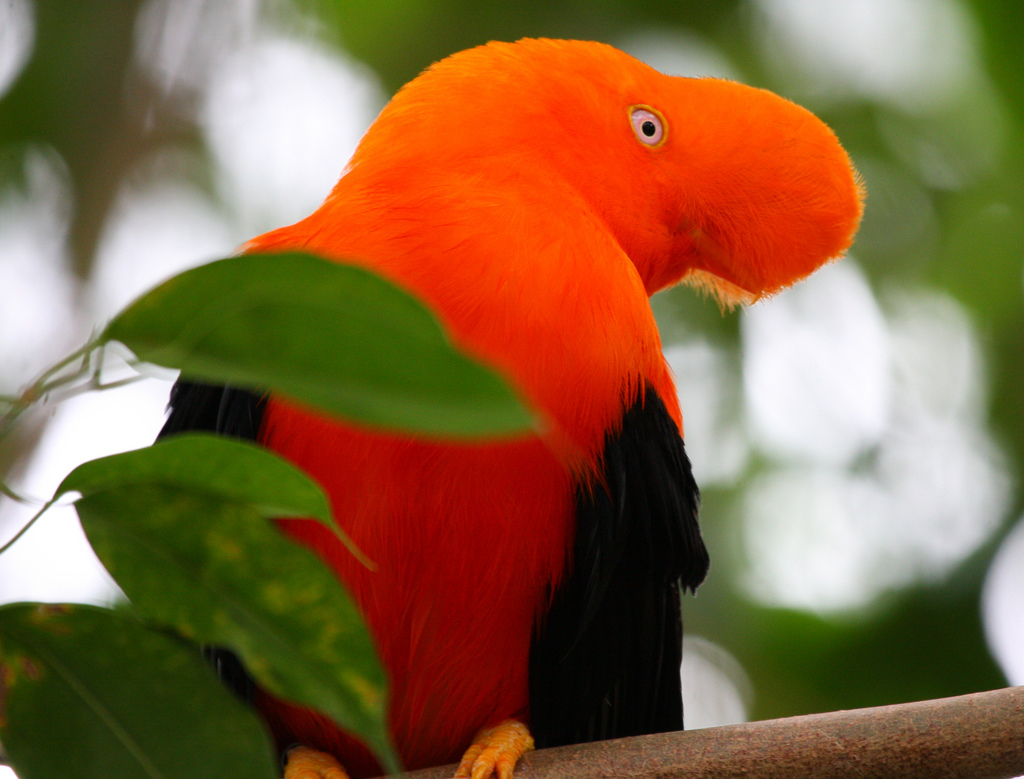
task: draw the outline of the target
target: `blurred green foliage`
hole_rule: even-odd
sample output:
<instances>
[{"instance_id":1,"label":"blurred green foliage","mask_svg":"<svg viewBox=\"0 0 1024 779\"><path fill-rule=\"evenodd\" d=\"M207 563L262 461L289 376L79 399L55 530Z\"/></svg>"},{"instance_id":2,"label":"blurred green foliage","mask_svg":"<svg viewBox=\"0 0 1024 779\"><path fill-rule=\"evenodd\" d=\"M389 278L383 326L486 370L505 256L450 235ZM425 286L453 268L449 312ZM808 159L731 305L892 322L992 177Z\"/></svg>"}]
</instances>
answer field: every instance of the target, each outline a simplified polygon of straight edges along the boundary
<instances>
[{"instance_id":1,"label":"blurred green foliage","mask_svg":"<svg viewBox=\"0 0 1024 779\"><path fill-rule=\"evenodd\" d=\"M985 346L990 375L990 424L1009 461L1013 483L1024 484L1024 299L1021 274L1024 257L1024 72L1020 57L1024 6L1015 0L967 0L962 4L979 25L981 67L994 85L1002 135L993 161L955 187L928 183L900 152L899 138L945 144L952 160L971 157L971 135L956 132L973 121L970 100L949 111L908 113L864 99L812 106L834 129L865 174L869 197L863 231L854 251L878 292L892 283L930 285L948 291L968 308ZM686 606L687 628L718 642L735 654L752 678L755 719L943 696L1000 686L1004 681L985 645L979 613L979 592L997 537L945 581L891 595L868 612L835 620L764 608L740 596L735 580L733 498L727 491L706 491L704 523L715 562L710 580ZM122 176L149 151L171 141L203 151L196 127L179 117L143 119L147 85L130 71L130 57L136 2L113 0L77 3L37 0L37 35L33 57L11 90L0 99L0 154L30 143L52 145L68 166L75 193L72 245L77 273L87 276L99 233ZM319 16L326 36L375 70L388 90L396 89L428 64L454 51L490 40L528 36L577 37L617 42L639 29L664 28L698 33L731 57L749 82L788 95L793 87L767 67L753 42L755 18L750 6L737 0L526 0L517 4L456 0L303 0L306 9ZM721 319L715 306L683 290L668 304L656 301L658 315L686 321L687 330L710 329L717 341L736 342L736 313ZM907 229L908 206L916 196L934 213L917 229ZM1023 499L1017 490L1007 522L1021 515ZM876 169L899 175L877 177Z\"/></svg>"}]
</instances>

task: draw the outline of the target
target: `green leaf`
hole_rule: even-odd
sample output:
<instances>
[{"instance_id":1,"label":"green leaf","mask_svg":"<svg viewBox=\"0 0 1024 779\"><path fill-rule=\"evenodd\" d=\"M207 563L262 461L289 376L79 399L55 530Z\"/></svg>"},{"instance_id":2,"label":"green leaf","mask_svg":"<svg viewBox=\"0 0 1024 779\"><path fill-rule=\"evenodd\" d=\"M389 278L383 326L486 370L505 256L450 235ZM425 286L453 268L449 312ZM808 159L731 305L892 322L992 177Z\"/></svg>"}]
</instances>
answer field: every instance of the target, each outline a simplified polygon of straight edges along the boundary
<instances>
[{"instance_id":1,"label":"green leaf","mask_svg":"<svg viewBox=\"0 0 1024 779\"><path fill-rule=\"evenodd\" d=\"M252 711L233 698L209 670L196 648L147 628L125 614L88 606L51 606L17 604L0 607L0 738L20 779L204 779L274 779L278 772L270 739Z\"/></svg>"},{"instance_id":2,"label":"green leaf","mask_svg":"<svg viewBox=\"0 0 1024 779\"><path fill-rule=\"evenodd\" d=\"M133 483L88 493L75 503L82 525L94 550L141 615L157 624L166 625L198 643L229 647L238 653L254 678L272 694L328 714L343 729L360 736L389 770L398 769L385 724L385 678L361 615L333 573L311 552L287 539L251 505L180 485L170 486L156 482L151 484Z\"/></svg>"},{"instance_id":3,"label":"green leaf","mask_svg":"<svg viewBox=\"0 0 1024 779\"><path fill-rule=\"evenodd\" d=\"M69 474L57 489L55 498L67 492L76 491L86 495L113 488L145 484L161 484L248 505L267 518L309 517L319 519L363 564L372 569L373 565L334 522L328 501L318 484L300 469L269 451L249 442L203 433L185 433L159 440L151 446L86 462Z\"/></svg>"},{"instance_id":4,"label":"green leaf","mask_svg":"<svg viewBox=\"0 0 1024 779\"><path fill-rule=\"evenodd\" d=\"M329 524L333 522L328 502L319 486L300 469L263 448L245 441L203 433L186 433L159 440L151 446L90 461L79 466L66 477L56 491L57 496L70 491L77 491L87 495L115 487L159 483L249 505L268 517L315 517Z\"/></svg>"},{"instance_id":5,"label":"green leaf","mask_svg":"<svg viewBox=\"0 0 1024 779\"><path fill-rule=\"evenodd\" d=\"M153 289L120 313L108 326L100 339L121 341L142 361L179 369L188 378L243 387L269 389L328 412L366 424L434 436L480 437L528 433L534 419L501 377L454 349L433 315L415 298L367 270L301 253L236 256L190 270Z\"/></svg>"}]
</instances>

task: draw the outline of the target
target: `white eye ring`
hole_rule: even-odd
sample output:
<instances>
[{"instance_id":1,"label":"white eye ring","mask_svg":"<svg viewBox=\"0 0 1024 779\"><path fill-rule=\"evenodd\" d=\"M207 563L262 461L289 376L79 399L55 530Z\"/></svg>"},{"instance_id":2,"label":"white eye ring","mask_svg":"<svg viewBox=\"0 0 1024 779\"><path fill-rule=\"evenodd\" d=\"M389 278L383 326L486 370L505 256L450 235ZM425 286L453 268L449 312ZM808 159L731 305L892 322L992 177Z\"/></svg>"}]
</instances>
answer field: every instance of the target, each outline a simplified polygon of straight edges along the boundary
<instances>
[{"instance_id":1,"label":"white eye ring","mask_svg":"<svg viewBox=\"0 0 1024 779\"><path fill-rule=\"evenodd\" d=\"M632 126L637 139L642 143L649 146L658 147L665 139L665 124L661 115L648 107L640 106L634 106L631 110L630 115Z\"/></svg>"}]
</instances>

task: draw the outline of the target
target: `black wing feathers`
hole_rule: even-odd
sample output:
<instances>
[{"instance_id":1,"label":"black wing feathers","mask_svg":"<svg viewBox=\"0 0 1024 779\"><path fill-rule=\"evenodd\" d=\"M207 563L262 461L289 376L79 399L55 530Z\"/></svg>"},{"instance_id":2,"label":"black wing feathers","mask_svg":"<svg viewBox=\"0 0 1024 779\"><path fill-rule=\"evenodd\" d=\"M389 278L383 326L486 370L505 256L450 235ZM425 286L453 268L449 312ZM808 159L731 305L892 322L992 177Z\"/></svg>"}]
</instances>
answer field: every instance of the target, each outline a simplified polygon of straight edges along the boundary
<instances>
[{"instance_id":1,"label":"black wing feathers","mask_svg":"<svg viewBox=\"0 0 1024 779\"><path fill-rule=\"evenodd\" d=\"M621 431L606 438L604 457L604 483L577 489L576 533L570 574L554 597L552 608L538 631L531 652L530 683L531 726L538 748L682 729L682 711L680 673L682 632L679 588L696 589L706 574L709 559L698 526L699 493L678 430L655 391L649 387L624 415Z\"/></svg>"},{"instance_id":2,"label":"black wing feathers","mask_svg":"<svg viewBox=\"0 0 1024 779\"><path fill-rule=\"evenodd\" d=\"M257 440L265 402L265 396L251 391L228 387L179 380L171 390L169 405L170 413L157 439L177 433L184 432L205 431L252 441Z\"/></svg>"},{"instance_id":3,"label":"black wing feathers","mask_svg":"<svg viewBox=\"0 0 1024 779\"><path fill-rule=\"evenodd\" d=\"M251 391L179 380L172 389L169 403L170 413L157 439L178 433L194 431L210 432L242 439L255 441L258 437L266 396ZM254 683L235 654L223 648L205 646L203 653L225 685L248 703L252 703L255 690Z\"/></svg>"}]
</instances>

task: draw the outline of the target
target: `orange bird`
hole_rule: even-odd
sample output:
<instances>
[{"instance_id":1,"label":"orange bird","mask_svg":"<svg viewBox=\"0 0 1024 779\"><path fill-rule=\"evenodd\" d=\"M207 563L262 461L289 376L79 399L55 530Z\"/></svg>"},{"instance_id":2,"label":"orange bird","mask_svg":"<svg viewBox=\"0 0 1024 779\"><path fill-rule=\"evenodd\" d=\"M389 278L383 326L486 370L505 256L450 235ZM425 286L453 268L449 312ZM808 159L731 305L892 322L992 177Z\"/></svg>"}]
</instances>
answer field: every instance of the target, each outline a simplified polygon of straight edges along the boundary
<instances>
[{"instance_id":1,"label":"orange bird","mask_svg":"<svg viewBox=\"0 0 1024 779\"><path fill-rule=\"evenodd\" d=\"M702 582L709 562L697 522L699 496L683 446L681 413L648 297L684 280L730 303L755 301L793 283L846 250L860 221L862 197L857 175L833 133L807 110L766 91L719 79L667 77L610 46L592 42L527 40L475 47L437 63L401 90L372 125L327 201L308 218L250 241L246 251L304 250L366 266L416 295L435 311L455 343L502 373L546 420L543 430L524 438L473 443L429 440L325 418L279 397L180 382L164 434L193 428L251 437L308 471L328 492L338 523L378 567L367 570L326 529L311 521L281 523L282 531L316 551L337 573L365 615L390 682L390 727L402 760L411 769L463 759L459 776L510 776L517 759L534 744L547 746L682 729L680 592ZM255 692L255 699L282 746L303 744L289 753L286 776L343 777L337 758L352 776L372 775L379 769L364 747L323 717Z\"/></svg>"}]
</instances>

